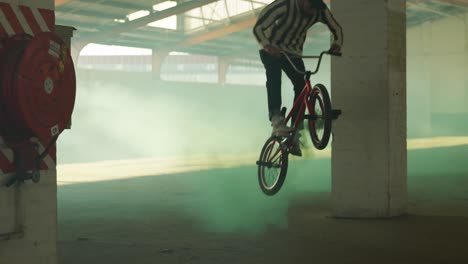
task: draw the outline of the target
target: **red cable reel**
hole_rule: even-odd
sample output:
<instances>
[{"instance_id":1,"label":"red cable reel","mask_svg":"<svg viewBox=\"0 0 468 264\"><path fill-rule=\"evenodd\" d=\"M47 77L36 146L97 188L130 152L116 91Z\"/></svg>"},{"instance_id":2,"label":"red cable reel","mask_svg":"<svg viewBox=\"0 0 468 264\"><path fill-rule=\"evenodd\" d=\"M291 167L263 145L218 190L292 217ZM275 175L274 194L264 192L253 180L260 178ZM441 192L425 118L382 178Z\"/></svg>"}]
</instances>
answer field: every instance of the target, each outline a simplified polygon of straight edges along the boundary
<instances>
[{"instance_id":1,"label":"red cable reel","mask_svg":"<svg viewBox=\"0 0 468 264\"><path fill-rule=\"evenodd\" d=\"M61 133L70 122L74 106L76 94L76 86L75 71L69 50L63 40L54 33L45 32L32 37L24 34L14 36L6 40L3 45L3 52L0 52L0 60L2 64L0 68L0 129L8 145L15 150L15 164L20 173L27 171L37 171L40 162ZM30 141L30 137L37 137L40 141L49 143L45 151L37 157L37 145ZM30 161L35 159L34 166Z\"/></svg>"}]
</instances>

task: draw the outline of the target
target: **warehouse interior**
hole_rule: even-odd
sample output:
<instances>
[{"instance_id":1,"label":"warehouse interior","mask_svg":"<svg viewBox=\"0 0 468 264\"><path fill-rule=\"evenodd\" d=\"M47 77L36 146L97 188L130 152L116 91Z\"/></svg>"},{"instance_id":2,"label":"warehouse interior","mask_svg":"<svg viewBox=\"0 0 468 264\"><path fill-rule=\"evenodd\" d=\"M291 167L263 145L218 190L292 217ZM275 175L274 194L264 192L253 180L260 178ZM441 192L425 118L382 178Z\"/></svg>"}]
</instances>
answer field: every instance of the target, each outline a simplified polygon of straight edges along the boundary
<instances>
[{"instance_id":1,"label":"warehouse interior","mask_svg":"<svg viewBox=\"0 0 468 264\"><path fill-rule=\"evenodd\" d=\"M76 77L76 96L69 126L57 139L55 156L45 159L49 169L41 168L41 180L37 183L27 180L9 187L4 186L15 172L8 173L0 156L0 264L21 263L168 263L467 263L466 242L468 238L468 169L466 162L468 151L468 2L464 0L324 0L344 31L343 55L339 57L326 56L317 75L312 76L312 82L325 84L330 93L333 107L343 112L334 122L331 142L325 150L316 150L308 135L303 136L303 157L289 157L289 167L284 185L275 196L266 196L259 188L256 163L264 142L271 134L265 87L265 70L258 53L259 46L251 31L262 9L274 0L28 0L0 1L22 12L25 5L43 14L43 8L54 11L56 31L64 25ZM330 47L331 33L325 24L318 24L308 31L304 54L316 55ZM293 89L284 74L282 94L285 106L292 108ZM0 153L13 163L11 146L0 132ZM10 32L3 21L10 18L4 6L0 5L1 34ZM317 60L305 60L307 69L314 69Z\"/></svg>"}]
</instances>

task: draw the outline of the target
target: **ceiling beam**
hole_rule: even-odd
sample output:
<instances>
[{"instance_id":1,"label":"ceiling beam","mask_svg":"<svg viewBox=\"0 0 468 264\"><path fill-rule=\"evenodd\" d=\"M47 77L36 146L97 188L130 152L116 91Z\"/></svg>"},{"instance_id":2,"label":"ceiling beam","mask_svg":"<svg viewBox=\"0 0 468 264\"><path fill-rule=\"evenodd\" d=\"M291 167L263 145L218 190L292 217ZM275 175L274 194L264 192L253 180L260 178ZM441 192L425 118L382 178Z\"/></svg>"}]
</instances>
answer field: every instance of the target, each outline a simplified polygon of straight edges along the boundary
<instances>
[{"instance_id":1,"label":"ceiling beam","mask_svg":"<svg viewBox=\"0 0 468 264\"><path fill-rule=\"evenodd\" d=\"M233 33L247 29L253 27L256 21L256 17L251 17L239 22L231 24L227 26L222 26L214 30L206 32L196 36L187 39L182 43L174 48L178 49L182 49L211 40L219 38Z\"/></svg>"},{"instance_id":2,"label":"ceiling beam","mask_svg":"<svg viewBox=\"0 0 468 264\"><path fill-rule=\"evenodd\" d=\"M55 7L58 7L66 4L73 1L74 0L55 0Z\"/></svg>"},{"instance_id":3,"label":"ceiling beam","mask_svg":"<svg viewBox=\"0 0 468 264\"><path fill-rule=\"evenodd\" d=\"M458 6L467 7L468 7L468 1L464 0L440 0L438 1L443 2Z\"/></svg>"},{"instance_id":4,"label":"ceiling beam","mask_svg":"<svg viewBox=\"0 0 468 264\"><path fill-rule=\"evenodd\" d=\"M152 5L145 6L145 5L134 3L136 1L116 1L115 0L111 1L102 3L103 4L111 6L116 7L127 9L131 11L146 10L152 10ZM155 5L158 4L165 1L166 0L157 0L152 2L155 2L151 4Z\"/></svg>"},{"instance_id":5,"label":"ceiling beam","mask_svg":"<svg viewBox=\"0 0 468 264\"><path fill-rule=\"evenodd\" d=\"M119 39L119 34L133 31L137 28L142 28L149 23L163 18L182 13L195 8L217 1L218 0L194 0L194 1L183 3L169 9L160 12L156 12L148 16L113 27L108 30L84 36L82 40L89 43L94 42L104 43L112 39L114 40ZM257 20L256 16L261 8L259 8L252 11L249 16L245 17L240 20L231 18L226 20L236 21L227 25L223 24L210 30L209 28L204 32L190 37L183 40L181 44L177 45L171 46L171 50L176 50L180 51L184 50L193 50L196 45L202 44L208 41L218 39L222 39L222 37L252 28ZM134 43L137 41L128 39L129 36L127 34L125 43ZM153 45L153 44L145 43L144 46ZM201 50L207 47L199 47ZM136 39L140 39L142 41L139 37L135 36ZM329 3L331 1L327 0L325 2ZM217 53L222 50L215 52ZM152 38L147 39L151 40Z\"/></svg>"},{"instance_id":6,"label":"ceiling beam","mask_svg":"<svg viewBox=\"0 0 468 264\"><path fill-rule=\"evenodd\" d=\"M187 39L179 45L174 48L177 50L179 50L211 40L215 39L241 31L252 28L255 24L257 19L257 11L263 9L263 7L256 9L252 10L253 12L252 16L242 20L243 21L236 22L226 26L224 25L218 28ZM323 1L328 4L330 3L330 0Z\"/></svg>"},{"instance_id":7,"label":"ceiling beam","mask_svg":"<svg viewBox=\"0 0 468 264\"><path fill-rule=\"evenodd\" d=\"M422 4L426 3L431 2L439 4L443 4L458 7L468 7L468 2L465 0L407 0L407 3L414 4Z\"/></svg>"},{"instance_id":8,"label":"ceiling beam","mask_svg":"<svg viewBox=\"0 0 468 264\"><path fill-rule=\"evenodd\" d=\"M145 5L126 0L122 1L110 0L79 0L80 2L84 2L90 4L97 4L108 7L124 9L128 11L128 13L135 11L142 10L148 10L148 11L152 10L152 6L167 1L165 0L155 0L150 3L152 4Z\"/></svg>"},{"instance_id":9,"label":"ceiling beam","mask_svg":"<svg viewBox=\"0 0 468 264\"><path fill-rule=\"evenodd\" d=\"M407 2L408 5L413 8L418 10L427 12L435 14L442 16L450 17L451 15L447 13L436 10L429 7L424 4L420 3L418 4L410 2Z\"/></svg>"},{"instance_id":10,"label":"ceiling beam","mask_svg":"<svg viewBox=\"0 0 468 264\"><path fill-rule=\"evenodd\" d=\"M100 32L92 35L83 40L89 43L94 42L98 42L106 39L111 36L119 34L123 32L127 32L145 26L150 23L169 17L173 15L177 15L193 9L199 7L218 1L219 0L192 0L192 1L181 3L176 6L162 11L156 12L144 17L131 21L122 24L118 26L114 27L109 30L104 32Z\"/></svg>"},{"instance_id":11,"label":"ceiling beam","mask_svg":"<svg viewBox=\"0 0 468 264\"><path fill-rule=\"evenodd\" d=\"M421 1L417 1L417 3L409 2L407 2L408 6L409 6L420 11L423 11L438 15L444 17L455 17L463 19L463 17L458 14L451 12L447 12L441 11L437 9L430 7L420 0Z\"/></svg>"},{"instance_id":12,"label":"ceiling beam","mask_svg":"<svg viewBox=\"0 0 468 264\"><path fill-rule=\"evenodd\" d=\"M119 17L114 16L110 14L97 12L93 11L89 12L90 11L84 11L74 13L70 12L64 12L56 10L55 15L56 19L60 19L65 20L74 21L74 20L78 22L84 21L90 23L97 22L95 21L104 22L114 22L114 19ZM95 25L98 26L100 25Z\"/></svg>"}]
</instances>

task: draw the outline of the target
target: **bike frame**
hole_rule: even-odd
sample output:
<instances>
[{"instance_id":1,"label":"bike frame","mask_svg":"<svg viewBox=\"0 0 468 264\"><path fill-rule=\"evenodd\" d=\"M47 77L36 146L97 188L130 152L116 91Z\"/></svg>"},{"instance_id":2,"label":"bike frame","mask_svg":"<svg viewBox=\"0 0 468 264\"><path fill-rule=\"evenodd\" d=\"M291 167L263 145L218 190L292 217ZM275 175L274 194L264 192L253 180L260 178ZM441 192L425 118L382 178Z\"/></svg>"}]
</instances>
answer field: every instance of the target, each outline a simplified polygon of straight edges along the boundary
<instances>
[{"instance_id":1,"label":"bike frame","mask_svg":"<svg viewBox=\"0 0 468 264\"><path fill-rule=\"evenodd\" d=\"M330 52L324 51L318 56L297 56L303 58L311 58L319 60L316 67L316 70L312 72L310 71L302 71L298 70L292 61L287 53L282 53L285 57L290 63L295 70L297 72L304 75L305 82L305 86L301 93L295 101L285 120L287 124L292 117L293 113L299 109L296 119L293 125L293 127L297 129L299 125L303 120L306 116L304 114L307 106L309 113L313 113L313 109L309 109L314 106L309 105L309 96L312 91L312 86L310 80L311 75L315 75L319 70L323 56L324 54L328 54Z\"/></svg>"}]
</instances>

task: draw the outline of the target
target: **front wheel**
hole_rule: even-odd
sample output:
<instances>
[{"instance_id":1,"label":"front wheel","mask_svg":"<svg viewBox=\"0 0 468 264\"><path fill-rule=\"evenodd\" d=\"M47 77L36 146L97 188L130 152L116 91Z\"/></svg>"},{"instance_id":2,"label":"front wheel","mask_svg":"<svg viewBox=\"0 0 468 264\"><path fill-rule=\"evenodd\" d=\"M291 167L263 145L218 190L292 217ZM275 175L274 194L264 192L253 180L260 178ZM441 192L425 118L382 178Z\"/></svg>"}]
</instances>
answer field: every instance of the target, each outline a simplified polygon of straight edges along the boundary
<instances>
[{"instance_id":1,"label":"front wheel","mask_svg":"<svg viewBox=\"0 0 468 264\"><path fill-rule=\"evenodd\" d=\"M286 176L288 165L288 153L283 146L281 137L270 137L266 142L263 147L261 152L259 161L257 162L258 168L258 178L261 190L267 195L274 195L279 191L283 184Z\"/></svg>"},{"instance_id":2,"label":"front wheel","mask_svg":"<svg viewBox=\"0 0 468 264\"><path fill-rule=\"evenodd\" d=\"M330 98L327 90L325 86L321 84L317 84L312 90L309 100L308 104L309 116L309 130L312 141L315 147L320 150L324 149L328 144L330 137L331 133L332 119L332 111Z\"/></svg>"}]
</instances>

